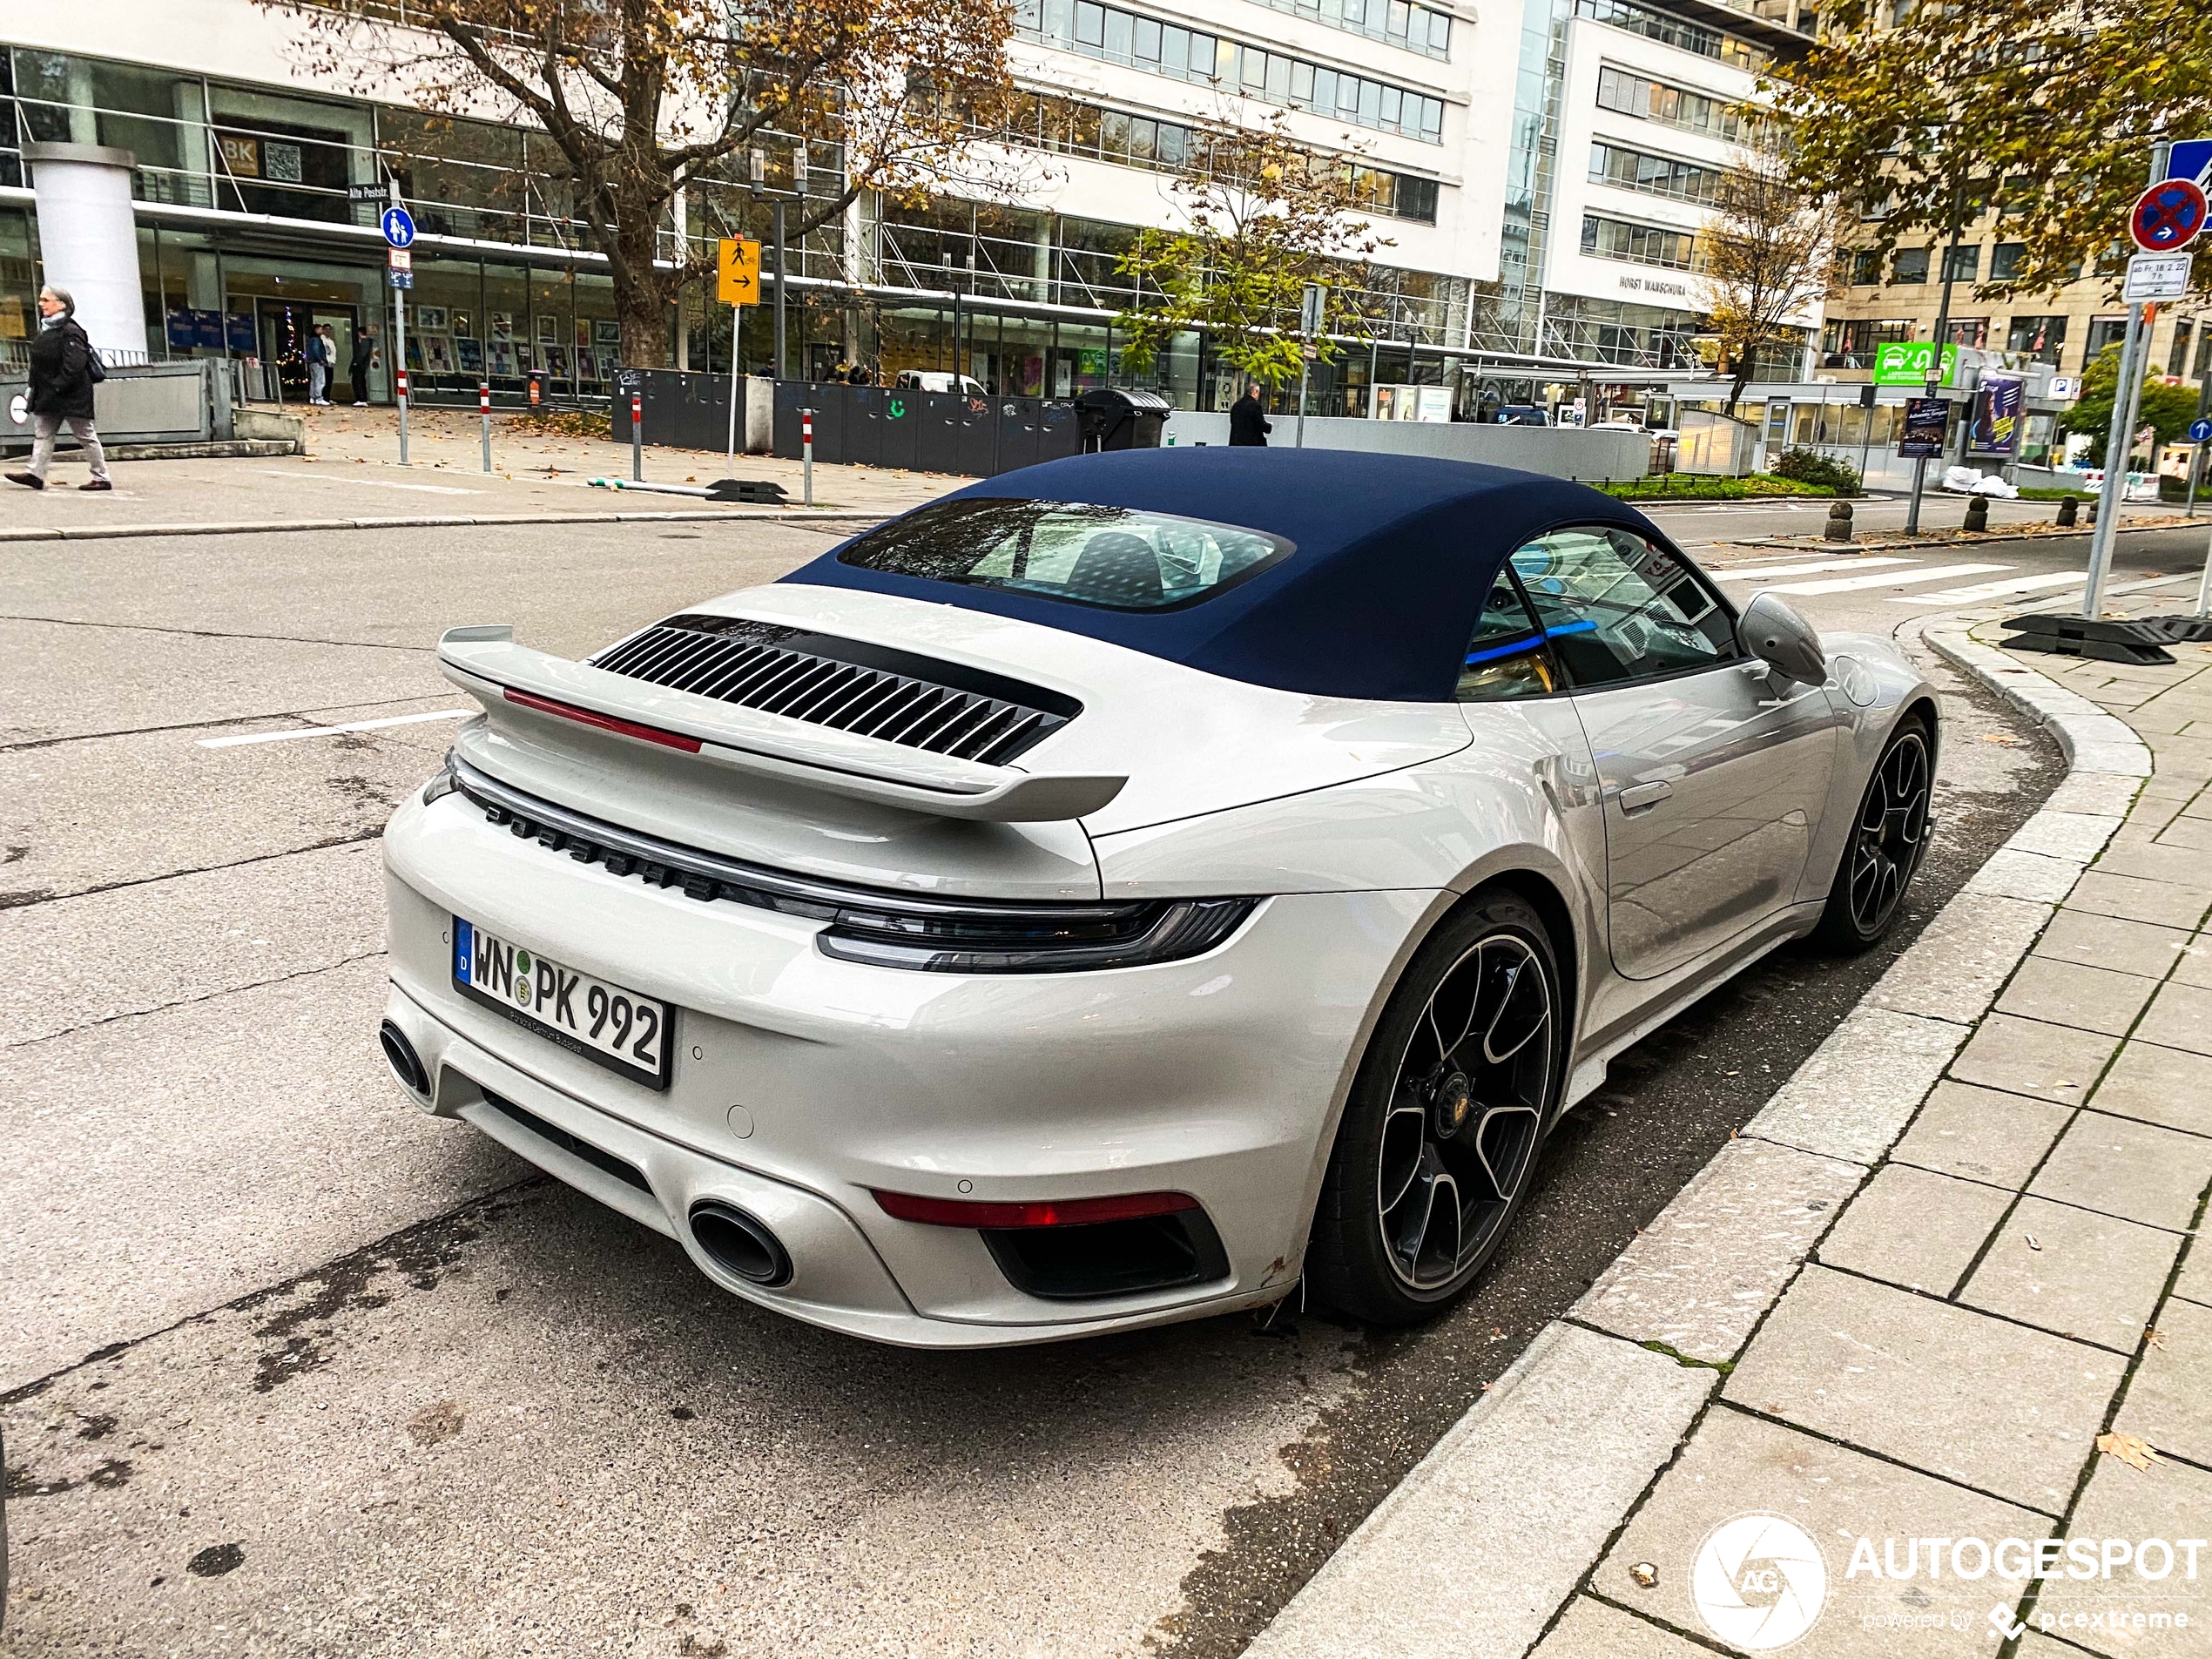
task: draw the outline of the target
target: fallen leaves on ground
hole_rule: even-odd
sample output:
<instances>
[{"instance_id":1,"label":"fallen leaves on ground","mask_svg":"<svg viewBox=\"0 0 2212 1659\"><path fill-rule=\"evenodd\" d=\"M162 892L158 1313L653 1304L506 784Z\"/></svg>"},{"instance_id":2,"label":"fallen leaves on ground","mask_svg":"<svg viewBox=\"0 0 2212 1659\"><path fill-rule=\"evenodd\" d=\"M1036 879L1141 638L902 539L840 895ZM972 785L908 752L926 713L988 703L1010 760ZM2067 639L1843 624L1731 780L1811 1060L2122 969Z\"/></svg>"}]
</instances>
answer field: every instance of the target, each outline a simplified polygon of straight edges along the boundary
<instances>
[{"instance_id":1,"label":"fallen leaves on ground","mask_svg":"<svg viewBox=\"0 0 2212 1659\"><path fill-rule=\"evenodd\" d=\"M2148 1442L2137 1436L2116 1433L2107 1433L2098 1437L2094 1444L2098 1451L2115 1458L2138 1471L2148 1471L2158 1459Z\"/></svg>"}]
</instances>

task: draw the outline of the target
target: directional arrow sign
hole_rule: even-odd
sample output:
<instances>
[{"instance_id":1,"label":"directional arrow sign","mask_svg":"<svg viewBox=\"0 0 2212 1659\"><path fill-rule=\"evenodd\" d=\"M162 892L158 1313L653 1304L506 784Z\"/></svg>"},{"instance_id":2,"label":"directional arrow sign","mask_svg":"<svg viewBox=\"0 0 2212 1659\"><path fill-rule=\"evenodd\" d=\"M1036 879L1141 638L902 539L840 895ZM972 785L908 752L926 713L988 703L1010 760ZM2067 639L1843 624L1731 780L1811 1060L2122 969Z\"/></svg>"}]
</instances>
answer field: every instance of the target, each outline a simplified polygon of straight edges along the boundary
<instances>
[{"instance_id":1,"label":"directional arrow sign","mask_svg":"<svg viewBox=\"0 0 2212 1659\"><path fill-rule=\"evenodd\" d=\"M2191 180L2171 178L2150 187L2139 198L2130 213L2128 232L2138 246L2147 253L2173 253L2184 247L2205 227L2208 208L2205 191Z\"/></svg>"}]
</instances>

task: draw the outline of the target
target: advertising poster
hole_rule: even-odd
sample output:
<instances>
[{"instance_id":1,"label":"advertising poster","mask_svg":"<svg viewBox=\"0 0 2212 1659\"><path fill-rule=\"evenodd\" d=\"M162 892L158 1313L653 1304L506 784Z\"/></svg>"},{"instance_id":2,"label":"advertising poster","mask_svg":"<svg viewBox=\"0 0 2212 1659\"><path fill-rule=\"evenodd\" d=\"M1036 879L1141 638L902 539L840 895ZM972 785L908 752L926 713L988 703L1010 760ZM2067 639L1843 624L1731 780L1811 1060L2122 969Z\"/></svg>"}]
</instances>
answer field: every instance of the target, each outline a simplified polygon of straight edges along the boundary
<instances>
[{"instance_id":1,"label":"advertising poster","mask_svg":"<svg viewBox=\"0 0 2212 1659\"><path fill-rule=\"evenodd\" d=\"M1968 451L1973 454L1993 456L2015 455L2019 451L2025 395L2025 381L2016 377L1984 374L1976 390L1968 433Z\"/></svg>"},{"instance_id":2,"label":"advertising poster","mask_svg":"<svg viewBox=\"0 0 2212 1659\"><path fill-rule=\"evenodd\" d=\"M1939 459L1944 455L1949 410L1948 401L1939 398L1919 397L1905 400L1905 416L1898 455L1905 459Z\"/></svg>"}]
</instances>

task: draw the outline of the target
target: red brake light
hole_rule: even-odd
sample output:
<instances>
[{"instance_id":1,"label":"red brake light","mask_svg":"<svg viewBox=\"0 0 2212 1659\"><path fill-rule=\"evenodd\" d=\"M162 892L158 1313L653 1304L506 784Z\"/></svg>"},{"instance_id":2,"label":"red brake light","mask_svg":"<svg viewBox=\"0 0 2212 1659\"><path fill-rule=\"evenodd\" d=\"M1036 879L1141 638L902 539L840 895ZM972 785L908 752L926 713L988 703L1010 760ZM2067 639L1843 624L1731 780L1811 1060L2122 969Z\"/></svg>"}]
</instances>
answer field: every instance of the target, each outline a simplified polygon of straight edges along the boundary
<instances>
[{"instance_id":1,"label":"red brake light","mask_svg":"<svg viewBox=\"0 0 2212 1659\"><path fill-rule=\"evenodd\" d=\"M504 699L525 707L565 718L580 724L691 753L698 753L703 744L697 738L636 723L516 689L504 688Z\"/></svg>"},{"instance_id":2,"label":"red brake light","mask_svg":"<svg viewBox=\"0 0 2212 1659\"><path fill-rule=\"evenodd\" d=\"M893 1217L927 1224L971 1229L1029 1229L1135 1219L1198 1209L1197 1201L1184 1193L1158 1192L1052 1201L988 1202L932 1198L876 1190L872 1192L880 1208Z\"/></svg>"}]
</instances>

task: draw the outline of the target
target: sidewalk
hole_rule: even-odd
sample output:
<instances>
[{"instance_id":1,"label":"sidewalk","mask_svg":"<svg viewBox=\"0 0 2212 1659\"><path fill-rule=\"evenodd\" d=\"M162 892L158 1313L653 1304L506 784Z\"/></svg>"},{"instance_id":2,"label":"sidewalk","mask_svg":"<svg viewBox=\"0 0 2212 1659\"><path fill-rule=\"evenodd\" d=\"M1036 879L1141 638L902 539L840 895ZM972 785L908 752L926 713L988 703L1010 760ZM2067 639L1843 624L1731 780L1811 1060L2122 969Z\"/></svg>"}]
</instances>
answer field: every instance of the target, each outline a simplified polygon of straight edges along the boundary
<instances>
[{"instance_id":1,"label":"sidewalk","mask_svg":"<svg viewBox=\"0 0 2212 1659\"><path fill-rule=\"evenodd\" d=\"M1927 643L2052 725L2073 768L2049 803L1974 878L1822 1048L1372 1516L1249 1650L1253 1658L1675 1659L1780 1649L1813 1656L2212 1655L2212 1267L2198 1242L2212 1175L2212 647L2178 646L2175 667L2139 668L1996 651L1993 625L1935 619ZM2182 609L2188 591L2174 588L2117 602L2127 615ZM2044 1539L2046 1561L2054 1576L2026 1576Z\"/></svg>"},{"instance_id":2,"label":"sidewalk","mask_svg":"<svg viewBox=\"0 0 2212 1659\"><path fill-rule=\"evenodd\" d=\"M0 543L93 536L219 533L223 531L527 523L664 517L745 519L803 512L800 462L740 455L734 475L777 482L789 494L787 509L715 505L693 496L591 488L592 477L630 479L632 458L629 445L533 428L523 417L494 416L494 472L482 470L482 424L475 414L442 409L410 411L409 467L399 466L396 410L293 408L308 422L307 455L130 462L118 466L111 494L84 494L74 488L85 475L73 449L58 455L52 487L40 492L0 484ZM814 469L815 505L821 513L873 521L907 509L973 481L957 476L826 464ZM724 454L646 447L644 477L661 483L709 484L731 472Z\"/></svg>"}]
</instances>

